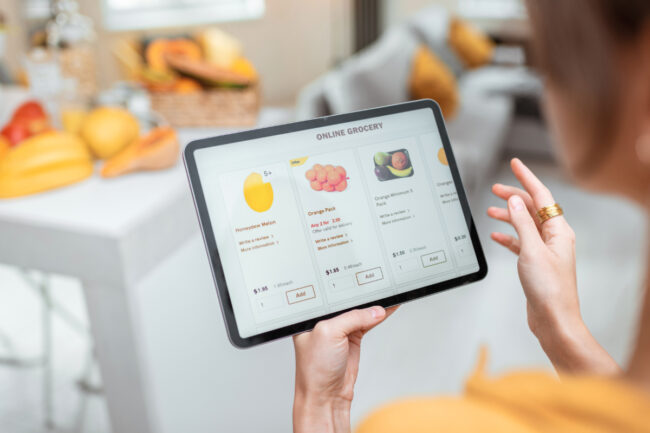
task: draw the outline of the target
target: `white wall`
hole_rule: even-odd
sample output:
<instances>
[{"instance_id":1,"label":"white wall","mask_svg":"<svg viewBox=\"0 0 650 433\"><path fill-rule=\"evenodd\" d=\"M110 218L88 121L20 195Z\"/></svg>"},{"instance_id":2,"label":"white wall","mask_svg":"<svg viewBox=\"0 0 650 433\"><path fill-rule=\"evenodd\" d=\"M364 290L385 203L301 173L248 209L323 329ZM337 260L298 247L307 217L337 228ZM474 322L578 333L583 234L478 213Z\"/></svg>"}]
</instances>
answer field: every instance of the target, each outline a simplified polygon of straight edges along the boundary
<instances>
[{"instance_id":1,"label":"white wall","mask_svg":"<svg viewBox=\"0 0 650 433\"><path fill-rule=\"evenodd\" d=\"M300 88L330 68L337 60L350 54L350 2L346 0L267 0L265 16L258 20L222 24L218 25L241 40L247 53L262 75L263 95L266 103L279 104L291 104ZM98 32L97 47L100 83L105 86L119 78L119 68L110 50L112 43L119 37L139 37L142 33L133 32L115 33L109 32L101 27L101 0L78 0L82 7L82 12L94 18ZM24 26L19 8L23 0L0 0L0 9L9 19L11 28L9 61L12 69L18 70L20 62L20 54L24 49ZM159 34L189 31L185 29L169 29L148 33Z\"/></svg>"},{"instance_id":2,"label":"white wall","mask_svg":"<svg viewBox=\"0 0 650 433\"><path fill-rule=\"evenodd\" d=\"M382 0L385 14L384 15L384 28L389 28L390 26L398 24L419 10L424 8L432 4L440 4L448 8L453 11L456 11L458 0Z\"/></svg>"},{"instance_id":3,"label":"white wall","mask_svg":"<svg viewBox=\"0 0 650 433\"><path fill-rule=\"evenodd\" d=\"M301 87L331 67L334 58L341 54L336 51L342 48L335 43L342 37L340 28L347 23L341 22L342 9L347 3L343 1L331 0L304 1L300 0L267 0L265 17L257 20L223 24L218 25L242 41L246 53L257 67L262 77L263 93L265 102L274 104L291 103ZM102 82L110 82L117 74L115 62L109 54L102 54L104 76ZM102 30L99 39L101 53L106 53L112 41L118 37L139 36L132 33L115 34ZM100 24L99 0L81 0L84 4L84 10ZM166 31L173 32L173 28Z\"/></svg>"},{"instance_id":4,"label":"white wall","mask_svg":"<svg viewBox=\"0 0 650 433\"><path fill-rule=\"evenodd\" d=\"M16 6L18 4L18 0L0 0L0 12L4 15L8 29L6 48L6 58L10 68L14 73L17 69L20 61L20 53L22 52L24 45L24 37L21 33L22 30L20 21L21 19Z\"/></svg>"},{"instance_id":5,"label":"white wall","mask_svg":"<svg viewBox=\"0 0 650 433\"><path fill-rule=\"evenodd\" d=\"M261 72L264 102L271 104L292 104L301 87L326 71L339 61L349 55L351 46L351 0L266 0L266 15L258 20L224 24L219 26L241 40L248 55ZM119 68L110 50L113 41L121 37L139 37L142 33L112 33L101 28L100 0L78 0L82 6L82 11L94 18L98 31L97 47L100 84L106 86L120 77ZM17 8L23 0L0 0L0 8L10 20L9 58L12 69L19 69L20 54L25 49L23 28ZM443 4L455 11L457 0L382 0L384 4L384 22L385 28L399 23L418 10L432 3ZM186 29L168 29L157 33L171 33Z\"/></svg>"}]
</instances>

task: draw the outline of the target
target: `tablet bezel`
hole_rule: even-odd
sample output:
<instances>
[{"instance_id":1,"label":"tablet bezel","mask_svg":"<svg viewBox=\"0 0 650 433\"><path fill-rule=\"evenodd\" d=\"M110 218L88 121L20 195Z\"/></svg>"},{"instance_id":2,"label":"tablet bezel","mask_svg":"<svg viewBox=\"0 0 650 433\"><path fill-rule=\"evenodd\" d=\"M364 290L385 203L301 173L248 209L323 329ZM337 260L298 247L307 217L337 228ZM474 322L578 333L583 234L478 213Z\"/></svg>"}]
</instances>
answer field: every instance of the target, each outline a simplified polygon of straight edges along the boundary
<instances>
[{"instance_id":1,"label":"tablet bezel","mask_svg":"<svg viewBox=\"0 0 650 433\"><path fill-rule=\"evenodd\" d=\"M317 322L333 317L349 310L377 305L388 307L431 295L446 290L480 280L487 275L487 263L479 239L446 130L441 110L435 101L428 99L419 100L344 114L322 117L304 121L250 130L193 141L186 146L183 156L192 194L209 260L228 336L232 344L239 348L246 348L313 329ZM311 129L404 112L417 110L427 108L432 110L453 178L479 266L479 270L473 273L352 307L248 337L240 336L222 265L198 172L194 152L200 149Z\"/></svg>"}]
</instances>

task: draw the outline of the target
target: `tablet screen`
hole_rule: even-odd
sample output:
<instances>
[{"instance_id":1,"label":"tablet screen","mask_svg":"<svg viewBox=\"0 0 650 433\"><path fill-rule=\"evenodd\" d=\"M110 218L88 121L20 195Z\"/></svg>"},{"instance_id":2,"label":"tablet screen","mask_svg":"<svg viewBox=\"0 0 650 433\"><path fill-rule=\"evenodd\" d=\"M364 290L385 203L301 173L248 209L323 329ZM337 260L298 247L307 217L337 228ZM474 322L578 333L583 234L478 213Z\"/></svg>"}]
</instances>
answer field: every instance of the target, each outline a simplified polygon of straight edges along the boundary
<instances>
[{"instance_id":1,"label":"tablet screen","mask_svg":"<svg viewBox=\"0 0 650 433\"><path fill-rule=\"evenodd\" d=\"M477 272L479 265L433 112L429 107L420 109L197 149L194 158L239 334L245 338L341 310Z\"/></svg>"}]
</instances>

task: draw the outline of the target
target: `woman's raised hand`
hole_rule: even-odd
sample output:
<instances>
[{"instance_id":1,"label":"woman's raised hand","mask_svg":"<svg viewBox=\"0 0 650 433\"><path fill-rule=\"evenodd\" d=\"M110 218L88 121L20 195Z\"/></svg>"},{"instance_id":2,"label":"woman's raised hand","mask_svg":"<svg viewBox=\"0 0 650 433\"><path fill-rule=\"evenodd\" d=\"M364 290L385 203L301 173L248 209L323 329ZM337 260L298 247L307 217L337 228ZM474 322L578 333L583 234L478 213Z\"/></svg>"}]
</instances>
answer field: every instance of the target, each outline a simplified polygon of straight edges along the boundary
<instances>
[{"instance_id":1,"label":"woman's raised hand","mask_svg":"<svg viewBox=\"0 0 650 433\"><path fill-rule=\"evenodd\" d=\"M558 370L603 373L617 373L619 369L617 365L592 336L582 321L577 290L575 251L575 234L563 216L556 216L540 225L536 216L537 210L555 203L550 190L517 158L511 161L512 171L524 189L506 185L495 184L492 189L493 193L507 202L507 208L490 207L487 212L490 217L513 225L518 237L498 232L492 233L491 238L519 256L517 266L520 279L527 301L528 325L555 366Z\"/></svg>"},{"instance_id":2,"label":"woman's raised hand","mask_svg":"<svg viewBox=\"0 0 650 433\"><path fill-rule=\"evenodd\" d=\"M350 432L349 413L359 366L361 341L365 334L387 318L397 307L386 309L376 306L364 309L349 311L331 319L319 322L312 331L293 336L296 356L296 379L293 417L295 433L304 432Z\"/></svg>"}]
</instances>

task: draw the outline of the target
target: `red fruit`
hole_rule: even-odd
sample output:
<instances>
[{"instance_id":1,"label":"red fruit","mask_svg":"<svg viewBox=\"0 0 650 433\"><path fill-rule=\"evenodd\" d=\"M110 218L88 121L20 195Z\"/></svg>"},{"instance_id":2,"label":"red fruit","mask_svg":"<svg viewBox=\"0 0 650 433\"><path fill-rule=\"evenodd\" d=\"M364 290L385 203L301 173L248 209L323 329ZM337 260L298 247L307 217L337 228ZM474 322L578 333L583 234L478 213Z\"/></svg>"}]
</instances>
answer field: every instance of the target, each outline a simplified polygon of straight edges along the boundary
<instances>
[{"instance_id":1,"label":"red fruit","mask_svg":"<svg viewBox=\"0 0 650 433\"><path fill-rule=\"evenodd\" d=\"M335 186L335 190L340 192L343 191L347 188L347 181L345 180L343 180Z\"/></svg>"},{"instance_id":2,"label":"red fruit","mask_svg":"<svg viewBox=\"0 0 650 433\"><path fill-rule=\"evenodd\" d=\"M310 185L313 190L320 191L323 189L321 183L315 180L311 182L310 181Z\"/></svg>"},{"instance_id":3,"label":"red fruit","mask_svg":"<svg viewBox=\"0 0 650 433\"><path fill-rule=\"evenodd\" d=\"M19 143L27 138L31 135L29 130L27 126L23 123L17 122L11 122L3 128L0 134L4 136L10 143L11 146L15 146Z\"/></svg>"},{"instance_id":4,"label":"red fruit","mask_svg":"<svg viewBox=\"0 0 650 433\"><path fill-rule=\"evenodd\" d=\"M338 172L334 171L330 171L327 175L327 182L332 185L335 186L341 181L341 176Z\"/></svg>"},{"instance_id":5,"label":"red fruit","mask_svg":"<svg viewBox=\"0 0 650 433\"><path fill-rule=\"evenodd\" d=\"M19 106L14 112L10 124L20 124L24 125L30 135L34 135L46 131L49 127L49 119L47 114L41 105L41 104L36 101L27 101Z\"/></svg>"},{"instance_id":6,"label":"red fruit","mask_svg":"<svg viewBox=\"0 0 650 433\"><path fill-rule=\"evenodd\" d=\"M35 119L16 120L14 121L17 122L24 123L29 131L30 135L35 135L46 131L50 129L49 121L48 118L33 118Z\"/></svg>"},{"instance_id":7,"label":"red fruit","mask_svg":"<svg viewBox=\"0 0 650 433\"><path fill-rule=\"evenodd\" d=\"M34 100L30 100L22 104L15 110L13 115L12 120L23 119L27 119L46 118L48 117L45 111L40 103Z\"/></svg>"},{"instance_id":8,"label":"red fruit","mask_svg":"<svg viewBox=\"0 0 650 433\"><path fill-rule=\"evenodd\" d=\"M342 178L345 178L347 173L346 174L346 170L341 166L336 166L334 170L340 174Z\"/></svg>"},{"instance_id":9,"label":"red fruit","mask_svg":"<svg viewBox=\"0 0 650 433\"><path fill-rule=\"evenodd\" d=\"M406 168L408 164L408 159L404 153L402 152L396 152L392 155L391 164L395 169L401 170Z\"/></svg>"},{"instance_id":10,"label":"red fruit","mask_svg":"<svg viewBox=\"0 0 650 433\"><path fill-rule=\"evenodd\" d=\"M308 170L307 171L305 174L306 178L310 181L312 181L316 179L316 172L312 169Z\"/></svg>"}]
</instances>

